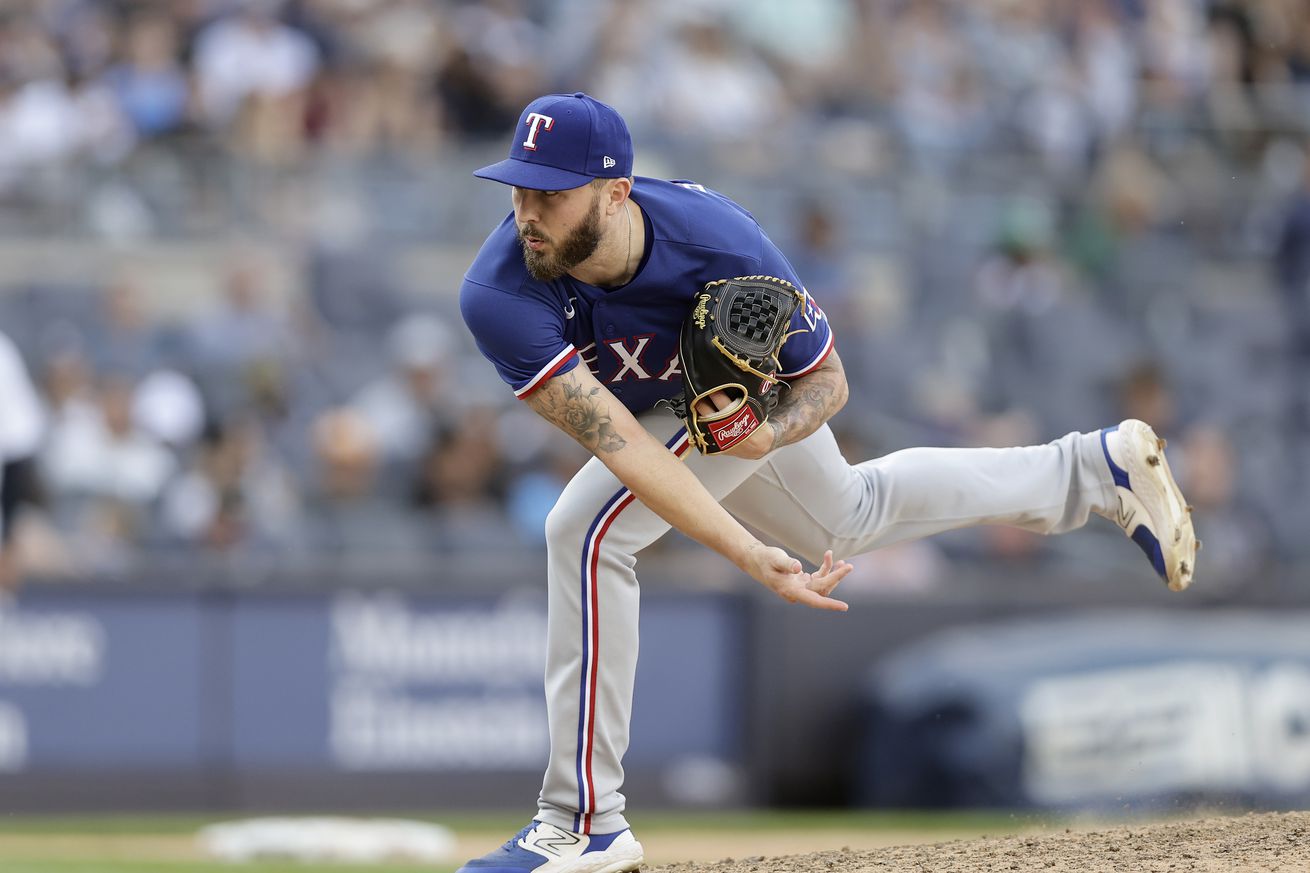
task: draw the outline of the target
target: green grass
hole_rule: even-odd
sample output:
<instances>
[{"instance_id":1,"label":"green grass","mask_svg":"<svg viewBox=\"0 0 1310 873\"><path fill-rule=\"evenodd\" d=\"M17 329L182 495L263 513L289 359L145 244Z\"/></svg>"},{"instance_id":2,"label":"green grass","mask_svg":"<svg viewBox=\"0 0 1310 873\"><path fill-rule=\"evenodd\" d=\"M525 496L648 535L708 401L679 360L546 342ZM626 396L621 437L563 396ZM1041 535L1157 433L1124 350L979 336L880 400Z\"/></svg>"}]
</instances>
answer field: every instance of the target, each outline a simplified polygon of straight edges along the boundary
<instances>
[{"instance_id":1,"label":"green grass","mask_svg":"<svg viewBox=\"0 0 1310 873\"><path fill-rule=\"evenodd\" d=\"M207 824L244 818L244 813L220 816L165 815L36 816L0 815L0 870L4 873L453 873L459 863L436 865L407 862L367 865L274 860L235 864L184 856L193 850L190 837ZM637 833L669 837L758 831L819 834L831 831L852 831L925 834L942 833L1000 834L1056 824L1053 819L1003 813L806 811L665 812L635 813L630 817ZM439 823L456 831L469 844L485 845L489 850L522 826L526 820L505 814L425 813L378 813L378 817L411 819Z\"/></svg>"},{"instance_id":2,"label":"green grass","mask_svg":"<svg viewBox=\"0 0 1310 873\"><path fill-rule=\"evenodd\" d=\"M54 860L12 861L0 858L0 868L7 873L450 873L456 866L383 864L375 865L310 864L292 861L277 863L263 862L241 863L228 863L208 861L68 860Z\"/></svg>"}]
</instances>

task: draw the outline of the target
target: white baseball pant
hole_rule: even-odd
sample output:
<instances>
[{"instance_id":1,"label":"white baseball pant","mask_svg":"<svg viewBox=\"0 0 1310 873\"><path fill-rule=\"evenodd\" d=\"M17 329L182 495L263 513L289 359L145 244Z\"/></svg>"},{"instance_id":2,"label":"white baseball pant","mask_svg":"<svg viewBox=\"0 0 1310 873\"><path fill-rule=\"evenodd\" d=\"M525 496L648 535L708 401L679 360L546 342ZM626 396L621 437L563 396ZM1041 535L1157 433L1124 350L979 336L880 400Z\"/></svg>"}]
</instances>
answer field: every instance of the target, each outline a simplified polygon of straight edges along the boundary
<instances>
[{"instance_id":1,"label":"white baseball pant","mask_svg":"<svg viewBox=\"0 0 1310 873\"><path fill-rule=\"evenodd\" d=\"M726 456L704 457L691 448L679 420L666 409L640 415L641 424L680 455L712 495L739 520L776 540L793 553L817 565L828 548L838 560L898 542L974 525L1007 524L1042 533L1059 533L1083 526L1092 511L1114 506L1114 486L1097 433L1072 433L1046 445L1011 448L913 448L855 465L846 462L826 424L808 438L754 462ZM639 590L634 555L664 534L670 526L640 502L594 457L570 481L548 518L548 650L545 676L551 756L539 801L539 819L579 833L609 833L625 829L622 758L627 748L638 647Z\"/></svg>"}]
</instances>

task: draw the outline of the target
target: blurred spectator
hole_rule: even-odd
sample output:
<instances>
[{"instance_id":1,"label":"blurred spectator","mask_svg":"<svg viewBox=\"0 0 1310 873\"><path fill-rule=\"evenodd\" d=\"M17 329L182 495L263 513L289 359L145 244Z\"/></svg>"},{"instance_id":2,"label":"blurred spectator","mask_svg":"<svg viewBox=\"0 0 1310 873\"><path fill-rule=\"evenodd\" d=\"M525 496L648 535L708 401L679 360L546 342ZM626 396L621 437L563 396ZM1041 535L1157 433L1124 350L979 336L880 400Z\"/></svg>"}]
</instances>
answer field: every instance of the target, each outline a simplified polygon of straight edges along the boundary
<instances>
[{"instance_id":1,"label":"blurred spectator","mask_svg":"<svg viewBox=\"0 0 1310 873\"><path fill-rule=\"evenodd\" d=\"M1044 0L1014 0L998 5L977 26L980 31L974 38L998 98L1017 103L1016 121L1025 141L1037 152L1052 177L1067 178L1084 167L1095 137L1095 120L1091 114L1083 72L1076 54L1061 43L1066 24L1055 19L1054 5Z\"/></svg>"},{"instance_id":2,"label":"blurred spectator","mask_svg":"<svg viewBox=\"0 0 1310 873\"><path fill-rule=\"evenodd\" d=\"M1178 463L1180 485L1193 507L1197 528L1203 535L1205 564L1215 591L1229 591L1258 585L1272 558L1273 537L1271 520L1238 489L1240 473L1234 448L1227 434L1213 425L1197 425L1187 430L1180 441Z\"/></svg>"},{"instance_id":3,"label":"blurred spectator","mask_svg":"<svg viewBox=\"0 0 1310 873\"><path fill-rule=\"evenodd\" d=\"M1224 150L1239 160L1248 161L1257 155L1266 137L1262 129L1259 96L1255 90L1257 70L1252 20L1244 9L1233 4L1219 3L1210 10L1206 38L1206 65L1207 81L1204 93L1204 107L1211 121L1214 141Z\"/></svg>"},{"instance_id":4,"label":"blurred spectator","mask_svg":"<svg viewBox=\"0 0 1310 873\"><path fill-rule=\"evenodd\" d=\"M239 553L266 552L293 547L300 508L296 484L268 452L257 424L251 419L224 426L215 426L205 435L194 465L171 482L161 502L161 521L166 537L175 542L213 552Z\"/></svg>"},{"instance_id":5,"label":"blurred spectator","mask_svg":"<svg viewBox=\"0 0 1310 873\"><path fill-rule=\"evenodd\" d=\"M347 246L315 246L308 253L308 263L305 277L308 284L308 303L325 328L338 338L355 338L371 344L379 343L387 331L406 311L393 277L393 266L384 247L360 244Z\"/></svg>"},{"instance_id":6,"label":"blurred spectator","mask_svg":"<svg viewBox=\"0 0 1310 873\"><path fill-rule=\"evenodd\" d=\"M74 74L66 82L77 123L75 138L78 150L99 164L113 165L125 158L136 145L135 131L111 91L99 76L85 76Z\"/></svg>"},{"instance_id":7,"label":"blurred spectator","mask_svg":"<svg viewBox=\"0 0 1310 873\"><path fill-rule=\"evenodd\" d=\"M0 331L0 601L18 585L22 569L17 558L18 542L16 533L20 508L39 500L39 487L36 481L35 458L40 446L45 426L45 414L23 359L10 339Z\"/></svg>"},{"instance_id":8,"label":"blurred spectator","mask_svg":"<svg viewBox=\"0 0 1310 873\"><path fill-rule=\"evenodd\" d=\"M495 437L497 412L493 407L477 406L469 409L450 425L433 430L434 436L425 453L423 468L416 490L416 503L428 507L470 505L502 499L504 484L500 479L504 467Z\"/></svg>"},{"instance_id":9,"label":"blurred spectator","mask_svg":"<svg viewBox=\"0 0 1310 873\"><path fill-rule=\"evenodd\" d=\"M1079 179L1089 160L1096 138L1094 122L1085 104L1079 72L1070 60L1053 59L1050 71L1026 98L1020 118L1020 124L1025 136L1040 157L1048 173L1055 179Z\"/></svg>"},{"instance_id":10,"label":"blurred spectator","mask_svg":"<svg viewBox=\"0 0 1310 873\"><path fill-rule=\"evenodd\" d=\"M679 23L665 73L656 85L659 121L666 134L681 138L693 134L713 140L744 143L751 139L751 133L784 122L788 109L786 97L777 78L763 62L749 53L720 14L687 5Z\"/></svg>"},{"instance_id":11,"label":"blurred spectator","mask_svg":"<svg viewBox=\"0 0 1310 873\"><path fill-rule=\"evenodd\" d=\"M1018 310L1039 313L1052 307L1068 292L1068 281L1052 251L1053 239L1052 219L1044 204L1017 200L1004 209L996 251L979 268L977 293L984 308L1002 311Z\"/></svg>"},{"instance_id":12,"label":"blurred spectator","mask_svg":"<svg viewBox=\"0 0 1310 873\"><path fill-rule=\"evenodd\" d=\"M386 348L390 366L387 372L366 385L353 396L349 405L369 423L376 437L382 461L389 466L392 481L411 482L419 458L427 448L431 434L458 420L461 404L455 394L451 369L454 346L450 328L436 316L425 314L405 316L388 334Z\"/></svg>"},{"instance_id":13,"label":"blurred spectator","mask_svg":"<svg viewBox=\"0 0 1310 873\"><path fill-rule=\"evenodd\" d=\"M975 283L976 300L959 314L963 318L975 318L984 332L982 345L987 365L973 373L973 389L982 401L984 411L1005 412L1034 389L1058 391L1052 380L1061 378L1062 356L1066 351L1052 330L1060 319L1060 312L1071 305L1074 295L1069 274L1053 250L1053 221L1045 205L1024 200L1006 205L996 244L978 267Z\"/></svg>"},{"instance_id":14,"label":"blurred spectator","mask_svg":"<svg viewBox=\"0 0 1310 873\"><path fill-rule=\"evenodd\" d=\"M53 423L42 457L44 469L53 490L57 493L102 497L143 508L149 506L158 496L176 464L172 456L160 441L140 428L132 418L134 383L124 375L109 375L101 380L96 405L65 406Z\"/></svg>"},{"instance_id":15,"label":"blurred spectator","mask_svg":"<svg viewBox=\"0 0 1310 873\"><path fill-rule=\"evenodd\" d=\"M849 249L833 210L826 201L814 199L799 204L795 211L797 225L794 244L788 248L789 259L808 291L818 300L831 321L836 324L851 325L855 311L854 280L848 255Z\"/></svg>"},{"instance_id":16,"label":"blurred spectator","mask_svg":"<svg viewBox=\"0 0 1310 873\"><path fill-rule=\"evenodd\" d=\"M390 0L365 4L346 2L290 2L282 17L283 22L303 30L320 48L324 62L308 93L304 134L311 142L338 156L358 157L381 153L430 159L441 142L441 127L437 103L432 96L432 83L444 55L449 27L445 6L421 0Z\"/></svg>"},{"instance_id":17,"label":"blurred spectator","mask_svg":"<svg viewBox=\"0 0 1310 873\"><path fill-rule=\"evenodd\" d=\"M1178 185L1138 142L1123 139L1112 144L1088 179L1089 196L1081 203L1082 212L1072 229L1071 256L1082 271L1100 284L1102 304L1108 312L1132 325L1143 317L1155 279L1176 267L1177 249L1161 230L1179 219L1183 211Z\"/></svg>"},{"instance_id":18,"label":"blurred spectator","mask_svg":"<svg viewBox=\"0 0 1310 873\"><path fill-rule=\"evenodd\" d=\"M477 138L490 139L515 123L514 111L503 95L498 92L496 83L490 80L465 48L455 45L448 54L438 74L436 88L441 104L442 117L457 134Z\"/></svg>"},{"instance_id":19,"label":"blurred spectator","mask_svg":"<svg viewBox=\"0 0 1310 873\"><path fill-rule=\"evenodd\" d=\"M225 266L217 309L193 320L189 332L190 359L199 373L200 385L210 408L218 418L225 420L235 417L245 410L257 410L271 419L280 419L289 413L292 401L289 382L295 378L290 366L301 352L297 334L288 316L280 310L268 287L268 275L258 260L237 255Z\"/></svg>"},{"instance_id":20,"label":"blurred spectator","mask_svg":"<svg viewBox=\"0 0 1310 873\"><path fill-rule=\"evenodd\" d=\"M112 372L128 374L137 380L160 363L159 333L148 313L137 278L129 273L122 273L104 288L100 301L100 311L94 314L94 321L86 336L92 365L97 372Z\"/></svg>"},{"instance_id":21,"label":"blurred spectator","mask_svg":"<svg viewBox=\"0 0 1310 873\"><path fill-rule=\"evenodd\" d=\"M92 371L80 344L75 339L67 339L50 349L43 361L42 382L41 386L53 424L63 420L89 415L95 401Z\"/></svg>"},{"instance_id":22,"label":"blurred spectator","mask_svg":"<svg viewBox=\"0 0 1310 873\"><path fill-rule=\"evenodd\" d=\"M1205 83L1207 68L1204 11L1203 5L1192 0L1157 0L1141 5L1145 14L1142 37L1142 55L1144 71L1148 86L1147 93L1154 103L1161 105L1175 104L1198 93Z\"/></svg>"},{"instance_id":23,"label":"blurred spectator","mask_svg":"<svg viewBox=\"0 0 1310 873\"><path fill-rule=\"evenodd\" d=\"M1088 111L1094 120L1099 146L1117 140L1131 122L1136 105L1136 59L1130 31L1124 26L1127 13L1122 5L1111 0L1083 0L1074 5L1075 54Z\"/></svg>"},{"instance_id":24,"label":"blurred spectator","mask_svg":"<svg viewBox=\"0 0 1310 873\"><path fill-rule=\"evenodd\" d=\"M61 47L50 32L43 31L38 20L21 16L12 17L0 25L0 195L23 180L24 173L63 164L80 155L105 163L119 160L133 145L132 133L108 92L98 82L99 71L108 50L109 24L100 10L90 8L84 16L74 16Z\"/></svg>"},{"instance_id":25,"label":"blurred spectator","mask_svg":"<svg viewBox=\"0 0 1310 873\"><path fill-rule=\"evenodd\" d=\"M1310 154L1306 154L1303 166L1302 183L1285 208L1274 254L1274 272L1288 334L1291 396L1288 405L1292 425L1301 433L1310 433L1310 395L1306 390L1310 368Z\"/></svg>"},{"instance_id":26,"label":"blurred spectator","mask_svg":"<svg viewBox=\"0 0 1310 873\"><path fill-rule=\"evenodd\" d=\"M123 112L133 125L140 136L148 138L176 132L188 121L190 89L186 74L179 61L178 39L174 22L160 11L142 13L127 23L120 60L106 71L105 80Z\"/></svg>"},{"instance_id":27,"label":"blurred spectator","mask_svg":"<svg viewBox=\"0 0 1310 873\"><path fill-rule=\"evenodd\" d=\"M437 524L433 544L444 551L474 553L513 549L518 540L504 509L507 467L496 438L498 410L488 406L476 406L465 410L462 416L450 424L436 430L422 460L414 501Z\"/></svg>"},{"instance_id":28,"label":"blurred spectator","mask_svg":"<svg viewBox=\"0 0 1310 873\"><path fill-rule=\"evenodd\" d=\"M452 41L438 79L438 91L442 100L443 114L455 133L476 137L503 137L504 131L515 122L522 105L537 96L543 81L545 49L542 32L521 0L486 0L478 3L460 5L455 12L451 26Z\"/></svg>"},{"instance_id":29,"label":"blurred spectator","mask_svg":"<svg viewBox=\"0 0 1310 873\"><path fill-rule=\"evenodd\" d=\"M984 97L972 55L951 18L954 10L945 0L909 0L895 20L886 45L891 54L896 119L906 143L907 157L924 166L939 168L952 166L966 150L980 141L987 119L984 110Z\"/></svg>"},{"instance_id":30,"label":"blurred spectator","mask_svg":"<svg viewBox=\"0 0 1310 873\"><path fill-rule=\"evenodd\" d=\"M204 121L217 128L238 122L241 128L238 140L245 151L257 158L278 162L294 155L302 143L306 91L319 67L319 51L311 39L301 31L286 26L277 19L278 0L239 0L236 12L209 25L198 36L195 51L195 73L199 107Z\"/></svg>"},{"instance_id":31,"label":"blurred spectator","mask_svg":"<svg viewBox=\"0 0 1310 873\"><path fill-rule=\"evenodd\" d=\"M855 24L856 4L845 0L810 0L803 5L785 0L735 0L728 14L729 23L754 47L777 74L791 101L802 105L816 100L820 105L838 87L842 73L841 66Z\"/></svg>"},{"instance_id":32,"label":"blurred spectator","mask_svg":"<svg viewBox=\"0 0 1310 873\"><path fill-rule=\"evenodd\" d=\"M1175 433L1178 427L1177 406L1173 392L1164 372L1157 362L1145 361L1131 368L1124 377L1119 390L1120 413L1119 418L1134 418L1152 423L1153 427L1158 427L1160 433Z\"/></svg>"},{"instance_id":33,"label":"blurred spectator","mask_svg":"<svg viewBox=\"0 0 1310 873\"><path fill-rule=\"evenodd\" d=\"M429 160L439 147L442 139L441 117L437 103L430 96L428 78L419 70L388 61L349 61L338 64L317 79L309 95L305 133L308 139L339 156L356 157L383 154Z\"/></svg>"},{"instance_id":34,"label":"blurred spectator","mask_svg":"<svg viewBox=\"0 0 1310 873\"><path fill-rule=\"evenodd\" d=\"M133 395L132 418L145 432L177 451L188 448L200 435L205 423L205 407L199 389L189 377L175 370L157 369L144 376Z\"/></svg>"},{"instance_id":35,"label":"blurred spectator","mask_svg":"<svg viewBox=\"0 0 1310 873\"><path fill-rule=\"evenodd\" d=\"M380 457L375 433L361 415L347 408L333 408L322 413L313 423L311 434L315 465L313 481L309 488L300 546L311 559L331 561L340 566L359 566L361 562L378 570L396 562L413 561L424 554L427 546L414 518L400 506L380 496L376 488Z\"/></svg>"},{"instance_id":36,"label":"blurred spectator","mask_svg":"<svg viewBox=\"0 0 1310 873\"><path fill-rule=\"evenodd\" d=\"M274 99L292 96L306 87L317 69L319 51L304 33L282 25L276 17L277 0L239 0L233 15L219 19L200 33L195 46L196 79L201 111L208 122L222 124L234 120L247 100Z\"/></svg>"},{"instance_id":37,"label":"blurred spectator","mask_svg":"<svg viewBox=\"0 0 1310 873\"><path fill-rule=\"evenodd\" d=\"M155 505L177 464L174 456L161 442L140 428L132 418L134 383L124 375L102 376L96 397L69 397L54 418L40 457L41 470L52 492L54 524L62 531L73 565L85 572L120 572L130 565L139 546L147 541L153 528Z\"/></svg>"},{"instance_id":38,"label":"blurred spectator","mask_svg":"<svg viewBox=\"0 0 1310 873\"><path fill-rule=\"evenodd\" d=\"M108 64L114 50L116 18L120 11L110 4L101 2L66 2L61 4L42 4L59 7L47 13L46 20L50 22L68 72L79 78L94 77Z\"/></svg>"},{"instance_id":39,"label":"blurred spectator","mask_svg":"<svg viewBox=\"0 0 1310 873\"><path fill-rule=\"evenodd\" d=\"M4 67L9 74L21 81L46 78L58 78L62 76L63 63L54 34L40 17L34 14L34 9L5 10L9 13L0 18L0 58L4 58Z\"/></svg>"},{"instance_id":40,"label":"blurred spectator","mask_svg":"<svg viewBox=\"0 0 1310 873\"><path fill-rule=\"evenodd\" d=\"M267 273L256 259L238 256L229 260L224 273L218 310L196 321L193 327L193 340L198 361L202 366L232 374L265 362L286 359L296 354L296 339L288 317L278 310L269 290Z\"/></svg>"},{"instance_id":41,"label":"blurred spectator","mask_svg":"<svg viewBox=\"0 0 1310 873\"><path fill-rule=\"evenodd\" d=\"M55 79L22 80L10 70L0 69L0 196L20 181L24 173L71 159L82 142L76 104L63 82Z\"/></svg>"}]
</instances>

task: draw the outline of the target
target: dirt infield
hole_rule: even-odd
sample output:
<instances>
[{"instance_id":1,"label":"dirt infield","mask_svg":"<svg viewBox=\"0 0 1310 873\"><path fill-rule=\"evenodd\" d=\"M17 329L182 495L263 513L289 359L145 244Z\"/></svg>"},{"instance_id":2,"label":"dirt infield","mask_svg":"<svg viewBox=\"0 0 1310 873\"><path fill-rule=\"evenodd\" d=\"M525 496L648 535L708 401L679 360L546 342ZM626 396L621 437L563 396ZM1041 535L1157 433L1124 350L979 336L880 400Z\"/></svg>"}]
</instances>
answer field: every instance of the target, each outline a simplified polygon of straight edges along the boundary
<instances>
[{"instance_id":1,"label":"dirt infield","mask_svg":"<svg viewBox=\"0 0 1310 873\"><path fill-rule=\"evenodd\" d=\"M935 873L981 873L985 871L1067 871L1079 873L1121 873L1138 870L1153 873L1246 873L1310 873L1310 812L1274 814L1250 814L1238 817L1126 826L1084 831L1070 829L1056 833L964 840L866 850L845 849L800 855L727 859L711 863L681 863L645 868L646 873L873 873L897 871L931 871Z\"/></svg>"}]
</instances>

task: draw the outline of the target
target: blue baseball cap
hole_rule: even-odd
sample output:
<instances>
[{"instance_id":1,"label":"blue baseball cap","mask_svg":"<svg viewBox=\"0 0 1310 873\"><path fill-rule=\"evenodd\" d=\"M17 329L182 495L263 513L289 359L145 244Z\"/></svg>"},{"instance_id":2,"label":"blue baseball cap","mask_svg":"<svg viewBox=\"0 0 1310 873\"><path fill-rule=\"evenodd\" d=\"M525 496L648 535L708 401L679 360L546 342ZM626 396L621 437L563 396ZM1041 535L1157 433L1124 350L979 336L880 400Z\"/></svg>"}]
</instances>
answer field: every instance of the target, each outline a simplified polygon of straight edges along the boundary
<instances>
[{"instance_id":1,"label":"blue baseball cap","mask_svg":"<svg viewBox=\"0 0 1310 873\"><path fill-rule=\"evenodd\" d=\"M475 176L518 187L537 190L568 190L582 186L597 178L618 178L632 175L633 151L631 137L625 122L615 109L581 92L570 94L552 94L535 99L524 110L515 131L508 158L475 171Z\"/></svg>"}]
</instances>

